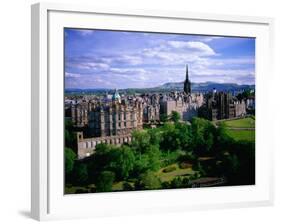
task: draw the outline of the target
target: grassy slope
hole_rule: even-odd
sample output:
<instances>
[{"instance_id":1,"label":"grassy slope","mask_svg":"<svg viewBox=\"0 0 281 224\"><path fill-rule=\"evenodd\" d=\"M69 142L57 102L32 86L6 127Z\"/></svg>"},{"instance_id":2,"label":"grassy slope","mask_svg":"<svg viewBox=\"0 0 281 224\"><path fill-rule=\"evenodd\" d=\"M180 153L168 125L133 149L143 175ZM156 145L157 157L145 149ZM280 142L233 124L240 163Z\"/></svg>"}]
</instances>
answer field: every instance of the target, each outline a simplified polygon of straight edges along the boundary
<instances>
[{"instance_id":1,"label":"grassy slope","mask_svg":"<svg viewBox=\"0 0 281 224\"><path fill-rule=\"evenodd\" d=\"M228 135L233 138L237 141L245 140L248 141L255 141L255 131L253 130L227 130Z\"/></svg>"},{"instance_id":2,"label":"grassy slope","mask_svg":"<svg viewBox=\"0 0 281 224\"><path fill-rule=\"evenodd\" d=\"M255 128L255 119L252 117L248 117L246 118L238 119L226 121L224 121L224 124L229 128L227 131L228 135L235 139L237 141L245 140L248 141L255 141L255 130L231 130L231 128Z\"/></svg>"},{"instance_id":3,"label":"grassy slope","mask_svg":"<svg viewBox=\"0 0 281 224\"><path fill-rule=\"evenodd\" d=\"M224 121L224 123L227 127L240 128L255 128L255 121L252 117L248 117L246 118L238 119L234 120Z\"/></svg>"},{"instance_id":4,"label":"grassy slope","mask_svg":"<svg viewBox=\"0 0 281 224\"><path fill-rule=\"evenodd\" d=\"M176 170L169 172L166 173L162 171L167 167L165 167L163 168L158 171L157 174L163 183L165 181L170 181L174 179L177 176L187 176L192 175L196 172L191 169L193 168L187 168L183 169L179 168L178 164L174 164L169 166L175 166L176 168Z\"/></svg>"}]
</instances>

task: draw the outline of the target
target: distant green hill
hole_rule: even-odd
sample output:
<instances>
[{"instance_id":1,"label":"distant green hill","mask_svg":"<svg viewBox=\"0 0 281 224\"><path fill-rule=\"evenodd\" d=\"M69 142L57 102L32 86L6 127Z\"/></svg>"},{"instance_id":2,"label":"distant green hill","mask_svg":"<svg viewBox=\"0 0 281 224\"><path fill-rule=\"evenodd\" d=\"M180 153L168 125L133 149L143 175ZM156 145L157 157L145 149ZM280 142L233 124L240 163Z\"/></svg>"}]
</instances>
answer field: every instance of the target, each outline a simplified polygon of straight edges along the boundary
<instances>
[{"instance_id":1,"label":"distant green hill","mask_svg":"<svg viewBox=\"0 0 281 224\"><path fill-rule=\"evenodd\" d=\"M250 89L255 89L255 85L240 85L233 83L221 83L209 82L205 82L203 83L191 83L191 88L192 92L209 92L213 90L214 88L218 91L235 92L237 92ZM119 91L122 95L122 93L132 94L137 93L141 94L144 93L163 92L178 91L182 91L183 89L183 82L170 82L156 87L150 88L133 88L119 89ZM89 94L102 94L107 93L111 94L116 90L110 89L92 89L88 88L90 89L65 89L65 93L68 94L80 95L80 94L84 95Z\"/></svg>"},{"instance_id":2,"label":"distant green hill","mask_svg":"<svg viewBox=\"0 0 281 224\"><path fill-rule=\"evenodd\" d=\"M254 89L255 87L255 85L240 85L233 83L221 83L209 82L205 82L203 83L191 83L191 88L193 92L207 92L211 91L215 88L218 91L236 91L248 89ZM166 83L162 85L157 87L157 88L162 89L168 89L181 90L183 89L184 83L182 82L174 82L172 83Z\"/></svg>"}]
</instances>

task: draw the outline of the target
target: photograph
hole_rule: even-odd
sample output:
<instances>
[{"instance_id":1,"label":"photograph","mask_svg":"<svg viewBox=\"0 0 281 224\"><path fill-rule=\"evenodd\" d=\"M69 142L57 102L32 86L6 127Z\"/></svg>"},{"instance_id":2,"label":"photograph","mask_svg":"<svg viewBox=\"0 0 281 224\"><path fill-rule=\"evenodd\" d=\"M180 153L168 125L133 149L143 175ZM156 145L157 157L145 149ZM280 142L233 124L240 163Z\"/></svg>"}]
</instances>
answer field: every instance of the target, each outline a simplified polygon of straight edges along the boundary
<instances>
[{"instance_id":1,"label":"photograph","mask_svg":"<svg viewBox=\"0 0 281 224\"><path fill-rule=\"evenodd\" d=\"M157 190L215 187L221 188L256 184L255 155L255 108L256 38L243 36L220 36L207 34L154 32L123 30L89 29L70 27L64 27L63 37L64 43L64 121L64 158L64 194L71 194Z\"/></svg>"}]
</instances>

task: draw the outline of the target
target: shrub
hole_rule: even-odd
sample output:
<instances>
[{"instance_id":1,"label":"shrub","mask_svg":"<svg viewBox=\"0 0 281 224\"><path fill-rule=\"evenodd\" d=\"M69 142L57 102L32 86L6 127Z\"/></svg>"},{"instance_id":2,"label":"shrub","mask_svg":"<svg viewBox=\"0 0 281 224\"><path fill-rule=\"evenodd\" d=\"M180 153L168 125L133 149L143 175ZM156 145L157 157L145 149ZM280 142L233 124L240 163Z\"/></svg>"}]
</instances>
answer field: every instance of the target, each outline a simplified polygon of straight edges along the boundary
<instances>
[{"instance_id":1,"label":"shrub","mask_svg":"<svg viewBox=\"0 0 281 224\"><path fill-rule=\"evenodd\" d=\"M141 190L145 190L145 189L149 190L153 189L157 189L161 188L161 182L159 178L152 172L148 172L141 175L139 180L137 181L135 185L136 189Z\"/></svg>"},{"instance_id":2,"label":"shrub","mask_svg":"<svg viewBox=\"0 0 281 224\"><path fill-rule=\"evenodd\" d=\"M182 155L179 157L179 161L181 162L192 163L196 161L198 159L193 153L189 152L189 153L184 154L186 155Z\"/></svg>"},{"instance_id":3,"label":"shrub","mask_svg":"<svg viewBox=\"0 0 281 224\"><path fill-rule=\"evenodd\" d=\"M182 179L179 177L174 178L171 182L171 187L174 188L178 188L182 187Z\"/></svg>"},{"instance_id":4,"label":"shrub","mask_svg":"<svg viewBox=\"0 0 281 224\"><path fill-rule=\"evenodd\" d=\"M123 185L123 190L127 191L131 191L135 189L134 188L131 183L127 182L124 182Z\"/></svg>"},{"instance_id":5,"label":"shrub","mask_svg":"<svg viewBox=\"0 0 281 224\"><path fill-rule=\"evenodd\" d=\"M110 171L103 171L99 176L96 184L96 188L97 192L107 192L112 190L112 185L114 181L115 177L115 173Z\"/></svg>"},{"instance_id":6,"label":"shrub","mask_svg":"<svg viewBox=\"0 0 281 224\"><path fill-rule=\"evenodd\" d=\"M163 181L165 182L161 182L163 183L161 184L163 189L170 189L171 187L171 183L167 181Z\"/></svg>"}]
</instances>

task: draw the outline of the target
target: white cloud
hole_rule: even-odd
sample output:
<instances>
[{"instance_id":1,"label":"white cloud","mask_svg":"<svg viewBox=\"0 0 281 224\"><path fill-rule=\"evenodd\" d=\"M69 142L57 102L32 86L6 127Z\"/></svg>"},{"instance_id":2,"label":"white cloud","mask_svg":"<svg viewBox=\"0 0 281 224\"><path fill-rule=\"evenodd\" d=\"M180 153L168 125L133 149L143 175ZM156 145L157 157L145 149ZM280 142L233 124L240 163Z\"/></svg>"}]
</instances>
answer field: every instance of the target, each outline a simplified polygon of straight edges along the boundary
<instances>
[{"instance_id":1,"label":"white cloud","mask_svg":"<svg viewBox=\"0 0 281 224\"><path fill-rule=\"evenodd\" d=\"M203 76L210 76L214 77L223 75L236 78L236 79L240 77L240 76L244 76L246 75L250 76L254 76L254 72L252 70L248 69L211 69L205 68L207 69L197 70L193 70L192 73L193 75L198 76L202 75Z\"/></svg>"},{"instance_id":2,"label":"white cloud","mask_svg":"<svg viewBox=\"0 0 281 224\"><path fill-rule=\"evenodd\" d=\"M81 35L83 36L87 36L92 34L96 31L95 30L81 29L75 31L77 32Z\"/></svg>"},{"instance_id":3,"label":"white cloud","mask_svg":"<svg viewBox=\"0 0 281 224\"><path fill-rule=\"evenodd\" d=\"M104 63L88 62L68 62L67 65L69 67L81 69L92 70L105 70L109 68L109 65Z\"/></svg>"},{"instance_id":4,"label":"white cloud","mask_svg":"<svg viewBox=\"0 0 281 224\"><path fill-rule=\"evenodd\" d=\"M82 76L80 74L72 73L65 72L65 77L68 78L79 78Z\"/></svg>"},{"instance_id":5,"label":"white cloud","mask_svg":"<svg viewBox=\"0 0 281 224\"><path fill-rule=\"evenodd\" d=\"M142 64L143 61L141 57L137 55L128 53L129 54L124 53L123 54L117 55L114 56L116 57L111 58L111 63L120 63L130 65L137 65Z\"/></svg>"},{"instance_id":6,"label":"white cloud","mask_svg":"<svg viewBox=\"0 0 281 224\"><path fill-rule=\"evenodd\" d=\"M201 56L209 56L214 55L216 54L214 50L206 44L198 41L169 41L168 44L173 47L178 49L180 48L190 50L192 51L193 50L198 53L200 53Z\"/></svg>"},{"instance_id":7,"label":"white cloud","mask_svg":"<svg viewBox=\"0 0 281 224\"><path fill-rule=\"evenodd\" d=\"M118 88L141 87L149 87L158 86L167 82L179 82L184 80L185 76L185 64L189 64L190 77L192 82L206 82L204 81L247 83L253 82L255 70L253 66L255 62L254 56L250 57L224 58L209 45L208 42L224 37L209 37L200 36L195 40L191 41L165 40L156 40L148 42L147 45L140 45L133 49L124 47L120 51L115 50L112 52L108 49L95 53L91 52L85 56L78 57L69 59L66 64L70 71L78 72L79 74L66 73L66 77L76 78L72 83L75 85L80 85L85 87L100 88ZM84 35L89 35L90 33L88 29Z\"/></svg>"},{"instance_id":8,"label":"white cloud","mask_svg":"<svg viewBox=\"0 0 281 224\"><path fill-rule=\"evenodd\" d=\"M217 36L207 36L199 39L201 40L199 41L206 42L210 42L214 40L223 38L225 37Z\"/></svg>"},{"instance_id":9,"label":"white cloud","mask_svg":"<svg viewBox=\"0 0 281 224\"><path fill-rule=\"evenodd\" d=\"M147 72L145 69L139 68L111 68L108 70L115 73L124 74L132 74L136 73L141 74L139 73L144 74Z\"/></svg>"}]
</instances>

